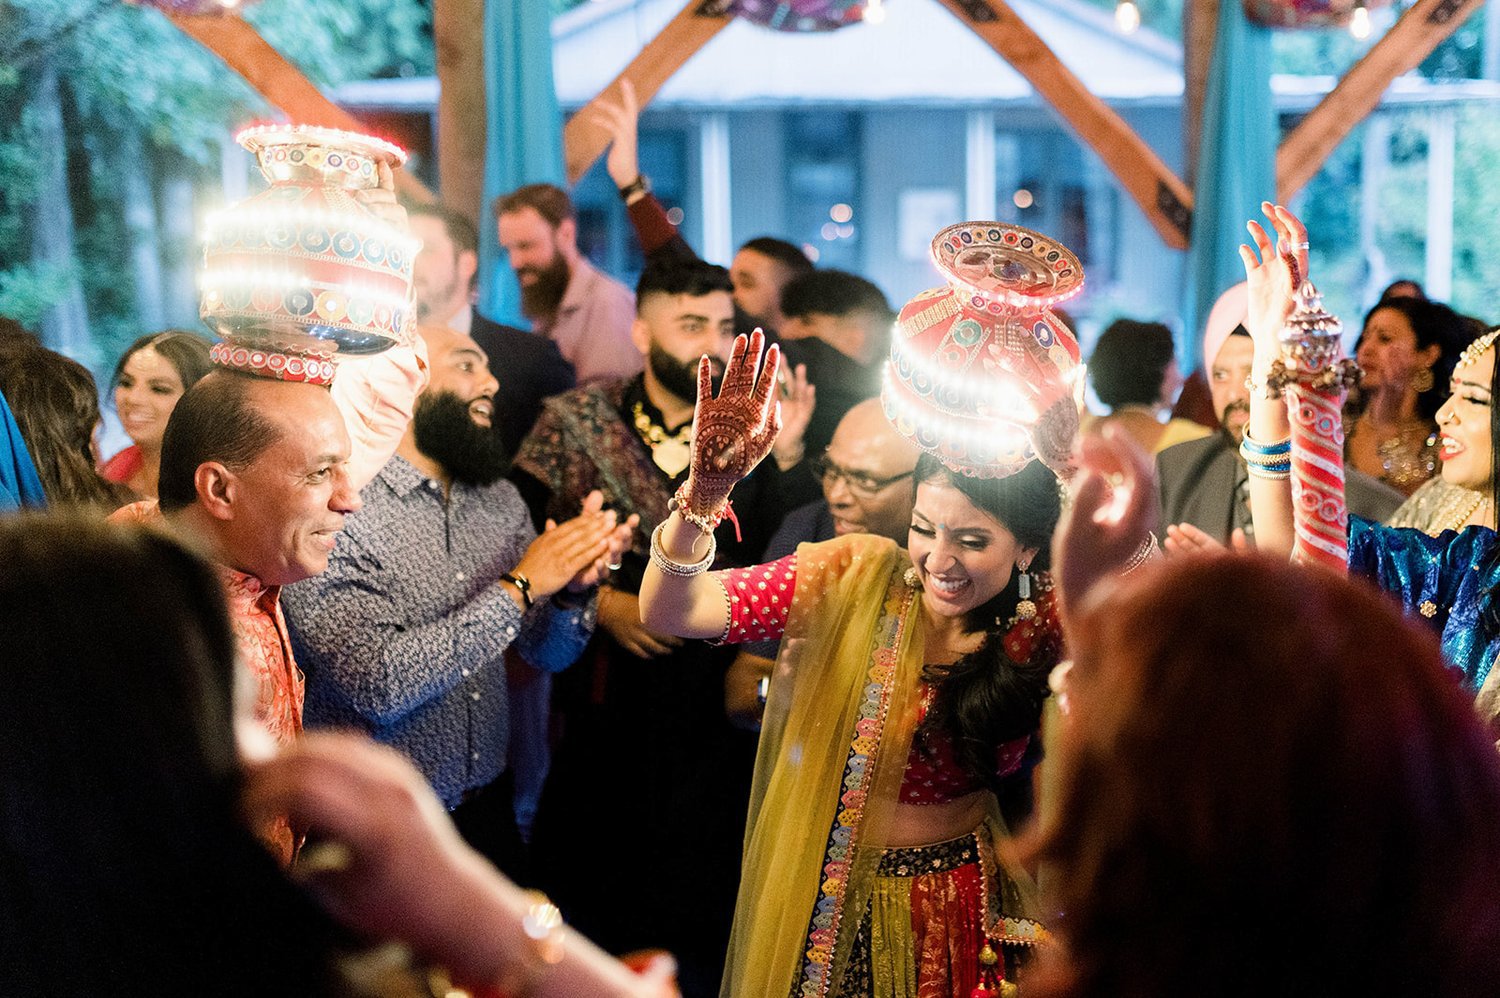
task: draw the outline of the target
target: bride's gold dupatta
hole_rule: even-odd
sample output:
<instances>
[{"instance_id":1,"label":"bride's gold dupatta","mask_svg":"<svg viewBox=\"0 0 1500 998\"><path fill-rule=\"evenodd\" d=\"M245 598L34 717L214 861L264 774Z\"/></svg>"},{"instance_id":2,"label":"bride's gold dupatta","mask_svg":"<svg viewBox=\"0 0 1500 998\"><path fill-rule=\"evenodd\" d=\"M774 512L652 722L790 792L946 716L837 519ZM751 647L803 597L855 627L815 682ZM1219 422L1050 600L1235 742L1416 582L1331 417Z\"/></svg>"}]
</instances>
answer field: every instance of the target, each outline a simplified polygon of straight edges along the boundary
<instances>
[{"instance_id":1,"label":"bride's gold dupatta","mask_svg":"<svg viewBox=\"0 0 1500 998\"><path fill-rule=\"evenodd\" d=\"M777 998L827 995L844 972L855 927L865 908L896 803L916 722L924 641L917 592L902 580L908 558L890 539L860 535L799 547L795 595L768 700L752 787L741 881L722 994L726 998ZM786 599L775 580L768 580L760 599Z\"/></svg>"}]
</instances>

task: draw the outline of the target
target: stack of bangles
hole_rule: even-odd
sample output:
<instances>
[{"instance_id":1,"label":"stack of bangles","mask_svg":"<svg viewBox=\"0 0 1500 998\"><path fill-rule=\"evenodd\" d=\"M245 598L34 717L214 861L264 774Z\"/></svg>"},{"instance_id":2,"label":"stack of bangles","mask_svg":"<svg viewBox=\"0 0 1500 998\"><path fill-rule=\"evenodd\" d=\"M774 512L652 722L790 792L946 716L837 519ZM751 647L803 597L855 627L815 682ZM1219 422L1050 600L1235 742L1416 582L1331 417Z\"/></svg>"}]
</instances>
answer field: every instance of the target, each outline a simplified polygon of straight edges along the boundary
<instances>
[{"instance_id":1,"label":"stack of bangles","mask_svg":"<svg viewBox=\"0 0 1500 998\"><path fill-rule=\"evenodd\" d=\"M1247 430L1243 435L1239 453L1246 463L1248 473L1255 477L1274 480L1285 480L1290 478L1292 461L1290 437L1274 443L1262 443L1253 439Z\"/></svg>"}]
</instances>

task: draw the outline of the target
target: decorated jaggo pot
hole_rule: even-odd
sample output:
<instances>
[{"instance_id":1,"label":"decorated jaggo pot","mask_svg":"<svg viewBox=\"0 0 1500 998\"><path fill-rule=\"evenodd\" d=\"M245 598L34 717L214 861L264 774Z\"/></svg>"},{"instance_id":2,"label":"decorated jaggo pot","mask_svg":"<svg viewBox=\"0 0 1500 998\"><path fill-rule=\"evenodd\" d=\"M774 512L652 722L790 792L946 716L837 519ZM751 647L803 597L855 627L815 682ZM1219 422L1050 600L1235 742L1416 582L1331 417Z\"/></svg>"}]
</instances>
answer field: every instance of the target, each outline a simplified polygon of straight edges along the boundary
<instances>
[{"instance_id":1,"label":"decorated jaggo pot","mask_svg":"<svg viewBox=\"0 0 1500 998\"><path fill-rule=\"evenodd\" d=\"M398 342L413 315L413 262L419 243L407 231L382 218L358 199L357 191L378 187L380 162L397 169L407 157L400 148L377 138L321 127L269 125L241 131L236 140L255 155L270 188L212 217L207 226L200 317L223 341L212 351L215 362L270 377L321 383L332 381L335 357L377 354Z\"/></svg>"},{"instance_id":2,"label":"decorated jaggo pot","mask_svg":"<svg viewBox=\"0 0 1500 998\"><path fill-rule=\"evenodd\" d=\"M1348 23L1356 8L1371 10L1389 5L1392 0L1243 0L1246 16L1251 22L1269 27L1291 29L1342 26Z\"/></svg>"},{"instance_id":3,"label":"decorated jaggo pot","mask_svg":"<svg viewBox=\"0 0 1500 998\"><path fill-rule=\"evenodd\" d=\"M919 294L905 305L898 317L882 393L884 412L897 430L952 469L978 478L1008 477L1037 457L1061 475L1067 471L1078 425L1083 384L1077 339L1049 309L1083 290L1083 272L1077 257L1060 244L1028 229L999 222L976 221L943 229L932 241L932 257L948 284Z\"/></svg>"},{"instance_id":4,"label":"decorated jaggo pot","mask_svg":"<svg viewBox=\"0 0 1500 998\"><path fill-rule=\"evenodd\" d=\"M729 12L759 25L777 30L792 32L826 31L860 23L863 19L868 0L710 0L711 7L721 12Z\"/></svg>"}]
</instances>

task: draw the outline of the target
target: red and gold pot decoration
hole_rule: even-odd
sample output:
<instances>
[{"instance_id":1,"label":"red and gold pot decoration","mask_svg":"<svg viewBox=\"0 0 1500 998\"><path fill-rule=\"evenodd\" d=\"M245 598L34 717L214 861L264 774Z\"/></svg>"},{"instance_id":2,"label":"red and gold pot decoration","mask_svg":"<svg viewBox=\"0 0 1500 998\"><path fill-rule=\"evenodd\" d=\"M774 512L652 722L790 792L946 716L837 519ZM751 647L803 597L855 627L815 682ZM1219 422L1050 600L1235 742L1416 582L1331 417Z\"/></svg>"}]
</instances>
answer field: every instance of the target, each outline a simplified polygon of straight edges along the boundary
<instances>
[{"instance_id":1,"label":"red and gold pot decoration","mask_svg":"<svg viewBox=\"0 0 1500 998\"><path fill-rule=\"evenodd\" d=\"M1082 291L1084 275L1077 257L1059 243L1026 228L999 222L975 221L949 226L933 238L932 257L948 284L916 295L899 313L882 394L885 413L897 430L956 471L978 477L1005 478L1037 457L1060 474L1067 471L1079 421L1083 370L1075 337L1050 309Z\"/></svg>"},{"instance_id":2,"label":"red and gold pot decoration","mask_svg":"<svg viewBox=\"0 0 1500 998\"><path fill-rule=\"evenodd\" d=\"M759 25L777 30L792 32L827 31L859 23L865 19L868 0L714 0L719 7ZM880 0L875 0L875 5L879 6Z\"/></svg>"},{"instance_id":3,"label":"red and gold pot decoration","mask_svg":"<svg viewBox=\"0 0 1500 998\"><path fill-rule=\"evenodd\" d=\"M1391 0L1243 0L1246 17L1253 23L1273 28L1295 29L1321 27L1341 27L1348 24L1358 7L1368 11L1390 5Z\"/></svg>"},{"instance_id":4,"label":"red and gold pot decoration","mask_svg":"<svg viewBox=\"0 0 1500 998\"><path fill-rule=\"evenodd\" d=\"M214 359L221 364L270 377L324 383L332 380L335 357L377 354L399 342L413 315L413 261L420 244L407 232L362 203L357 192L378 187L380 163L397 169L407 159L403 150L383 140L350 132L312 126L270 125L247 129L236 136L240 144L255 155L269 188L212 217L207 225L200 318L224 340L214 348Z\"/></svg>"}]
</instances>

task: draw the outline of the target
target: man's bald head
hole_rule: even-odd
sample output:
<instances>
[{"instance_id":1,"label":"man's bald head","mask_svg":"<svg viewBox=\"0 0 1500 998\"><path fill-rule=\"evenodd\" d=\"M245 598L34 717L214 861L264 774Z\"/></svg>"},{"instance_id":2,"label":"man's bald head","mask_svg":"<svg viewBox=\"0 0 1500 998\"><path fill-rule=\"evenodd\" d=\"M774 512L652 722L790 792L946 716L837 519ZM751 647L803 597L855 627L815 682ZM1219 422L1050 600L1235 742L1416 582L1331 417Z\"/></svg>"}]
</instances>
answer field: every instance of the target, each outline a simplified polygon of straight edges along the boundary
<instances>
[{"instance_id":1,"label":"man's bald head","mask_svg":"<svg viewBox=\"0 0 1500 998\"><path fill-rule=\"evenodd\" d=\"M838 534L865 532L886 536L905 544L915 492L912 477L919 452L915 445L898 433L885 416L879 399L870 399L853 406L840 421L825 455L830 465L822 484Z\"/></svg>"}]
</instances>

